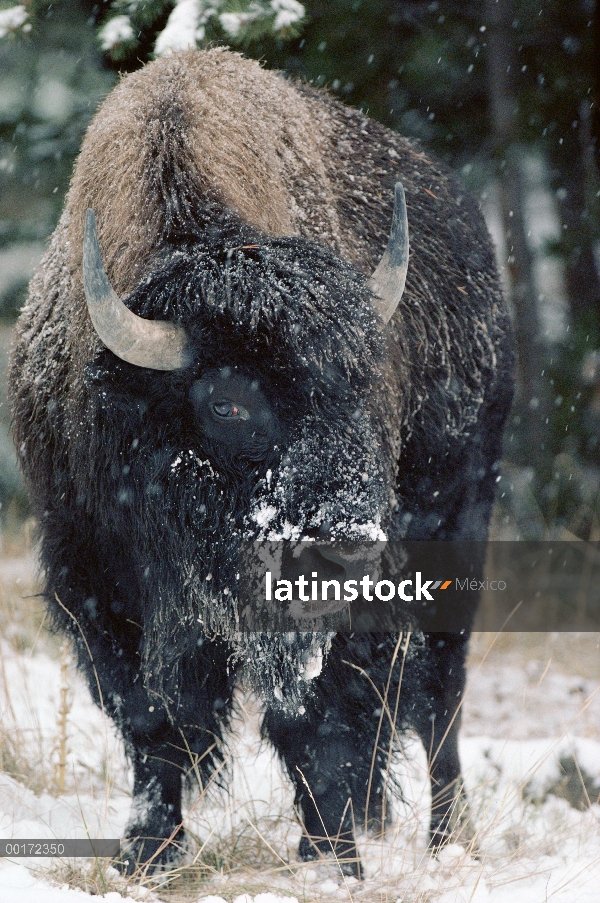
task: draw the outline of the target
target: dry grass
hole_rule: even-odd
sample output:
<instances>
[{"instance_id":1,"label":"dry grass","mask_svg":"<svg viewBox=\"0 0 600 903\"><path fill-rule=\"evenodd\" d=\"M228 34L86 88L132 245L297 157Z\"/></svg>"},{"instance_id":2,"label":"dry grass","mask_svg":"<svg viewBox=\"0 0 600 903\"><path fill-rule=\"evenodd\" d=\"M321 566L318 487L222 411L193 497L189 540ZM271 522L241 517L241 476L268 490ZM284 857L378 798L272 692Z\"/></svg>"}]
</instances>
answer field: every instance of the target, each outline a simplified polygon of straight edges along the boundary
<instances>
[{"instance_id":1,"label":"dry grass","mask_svg":"<svg viewBox=\"0 0 600 903\"><path fill-rule=\"evenodd\" d=\"M566 675L572 675L591 680L600 680L600 633L541 633L537 632L492 634L491 633L473 633L470 645L469 667L474 667L485 659L489 662L504 662L522 668L533 660L551 662L553 668Z\"/></svg>"},{"instance_id":2,"label":"dry grass","mask_svg":"<svg viewBox=\"0 0 600 903\"><path fill-rule=\"evenodd\" d=\"M12 688L8 679L6 653L11 650L21 656L32 655L37 648L56 646L43 630L45 615L44 607L38 596L33 559L26 537L21 536L20 557L12 559L3 559L0 569L0 635L3 639L0 643L0 702L2 710L0 733L0 770L6 773L37 793L46 789L51 781L40 732L34 729L23 730L16 716L12 702Z\"/></svg>"},{"instance_id":3,"label":"dry grass","mask_svg":"<svg viewBox=\"0 0 600 903\"><path fill-rule=\"evenodd\" d=\"M49 867L42 866L37 869L38 875L50 884L61 887L67 885L70 889L79 890L91 895L104 896L109 893L116 892L125 897L131 897L135 900L143 901L148 898L149 893L147 888L134 879L126 879L112 866L108 860L91 860L81 859L63 860L55 859Z\"/></svg>"},{"instance_id":4,"label":"dry grass","mask_svg":"<svg viewBox=\"0 0 600 903\"><path fill-rule=\"evenodd\" d=\"M3 555L0 559L0 635L18 654L31 654L42 649L52 649L55 653L59 645L44 628L46 617L45 606L40 596L35 559L32 550L25 545L22 549L22 554L14 557Z\"/></svg>"}]
</instances>

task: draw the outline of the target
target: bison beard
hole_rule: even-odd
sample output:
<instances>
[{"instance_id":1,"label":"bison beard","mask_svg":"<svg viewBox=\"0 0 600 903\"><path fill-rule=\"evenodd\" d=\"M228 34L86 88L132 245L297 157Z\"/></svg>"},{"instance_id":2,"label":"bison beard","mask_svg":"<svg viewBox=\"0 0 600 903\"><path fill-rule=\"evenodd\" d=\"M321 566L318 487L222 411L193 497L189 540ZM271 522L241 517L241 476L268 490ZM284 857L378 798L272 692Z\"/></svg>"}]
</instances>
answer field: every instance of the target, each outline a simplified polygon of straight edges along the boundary
<instances>
[{"instance_id":1,"label":"bison beard","mask_svg":"<svg viewBox=\"0 0 600 903\"><path fill-rule=\"evenodd\" d=\"M57 628L70 634L93 697L118 724L134 767L134 805L128 832L130 870L137 860L165 865L183 838L181 800L183 775L196 774L204 784L219 770L235 685L244 673L265 702L263 735L274 744L294 784L305 831L299 852L303 859L334 851L346 871L361 874L352 825L382 823L388 749L403 727L416 728L428 752L433 792L431 839L434 848L450 838L463 809L457 743L467 635L418 634L409 640L386 634L239 634L233 617L240 543L249 538L486 539L501 450L501 431L511 400L512 339L481 214L452 177L408 142L320 93L292 84L233 54L219 51L174 54L123 80L99 111L86 137L63 215L21 315L11 371L15 439L39 520L46 597ZM100 246L111 284L142 323L161 320L179 350L179 368L140 365L106 337L100 343L87 310L82 274L83 223L89 207L98 217ZM385 282L380 269L368 280L385 247L392 217L393 185L400 178L406 190L411 236L411 258L405 292L388 326L380 319L391 309L372 295ZM308 672L322 655L322 670L310 680ZM381 707L386 693L394 717Z\"/></svg>"}]
</instances>

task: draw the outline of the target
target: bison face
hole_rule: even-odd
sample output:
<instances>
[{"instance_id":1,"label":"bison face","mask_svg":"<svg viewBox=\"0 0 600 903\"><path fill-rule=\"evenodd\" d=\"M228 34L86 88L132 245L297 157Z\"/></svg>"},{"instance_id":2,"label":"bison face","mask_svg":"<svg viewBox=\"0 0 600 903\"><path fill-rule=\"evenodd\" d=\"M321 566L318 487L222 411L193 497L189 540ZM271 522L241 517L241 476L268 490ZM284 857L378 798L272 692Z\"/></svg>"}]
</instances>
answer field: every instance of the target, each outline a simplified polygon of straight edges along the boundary
<instances>
[{"instance_id":1,"label":"bison face","mask_svg":"<svg viewBox=\"0 0 600 903\"><path fill-rule=\"evenodd\" d=\"M227 638L244 658L256 660L236 630L236 584L240 543L245 539L380 538L391 468L383 461L382 440L388 415L378 389L385 364L385 319L391 316L406 278L407 242L399 259L397 234L407 235L404 204L396 213L390 246L370 282L325 248L298 238L268 238L228 215L208 233L190 237L189 243L163 249L161 265L123 303L113 292L102 265L93 215L88 211L84 265L86 296L93 323L106 348L95 361L96 418L123 422L118 473L127 472L128 488L124 495L135 512L131 520L136 560L144 562L151 623L145 631L149 674L165 668L165 623L170 623L169 650L183 655L200 629ZM323 636L293 640L298 666L327 642ZM276 684L298 685L262 670L254 680L272 697ZM269 653L262 662L281 661L283 656ZM147 529L139 531L141 509ZM291 642L280 637L268 642Z\"/></svg>"}]
</instances>

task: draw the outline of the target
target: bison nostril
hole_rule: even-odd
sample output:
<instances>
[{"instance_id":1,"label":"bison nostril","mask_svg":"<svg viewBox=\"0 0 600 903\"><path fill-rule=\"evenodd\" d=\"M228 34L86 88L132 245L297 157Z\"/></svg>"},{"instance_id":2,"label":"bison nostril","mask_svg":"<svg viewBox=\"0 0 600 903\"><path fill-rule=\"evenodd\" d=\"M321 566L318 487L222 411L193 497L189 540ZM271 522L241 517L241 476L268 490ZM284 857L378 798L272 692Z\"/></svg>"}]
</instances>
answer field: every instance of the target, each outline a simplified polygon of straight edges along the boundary
<instances>
[{"instance_id":1,"label":"bison nostril","mask_svg":"<svg viewBox=\"0 0 600 903\"><path fill-rule=\"evenodd\" d=\"M294 570L294 579L301 575L310 580L316 574L318 580L331 580L344 581L346 572L342 556L333 552L333 547L324 546L316 542L308 544L298 555L294 555L289 567L284 567L286 572L283 576L289 579L288 574Z\"/></svg>"}]
</instances>

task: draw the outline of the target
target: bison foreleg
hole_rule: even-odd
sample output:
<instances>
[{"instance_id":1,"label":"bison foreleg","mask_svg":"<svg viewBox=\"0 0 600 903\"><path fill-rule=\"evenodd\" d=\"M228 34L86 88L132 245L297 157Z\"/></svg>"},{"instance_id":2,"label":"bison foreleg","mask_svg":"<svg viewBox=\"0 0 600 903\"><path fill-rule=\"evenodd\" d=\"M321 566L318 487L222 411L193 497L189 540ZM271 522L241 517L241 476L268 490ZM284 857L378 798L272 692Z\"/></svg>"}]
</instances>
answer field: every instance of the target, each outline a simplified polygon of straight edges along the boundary
<instances>
[{"instance_id":1,"label":"bison foreleg","mask_svg":"<svg viewBox=\"0 0 600 903\"><path fill-rule=\"evenodd\" d=\"M220 749L222 729L227 722L232 698L234 677L226 668L228 649L221 643L205 643L180 671L182 688L168 711L161 706L159 697L147 695L142 687L138 703L135 693L130 694L123 713L122 729L134 768L134 785L132 815L127 830L129 841L126 869L130 872L143 862L151 870L167 867L177 859L185 840L181 808L182 786L185 780L194 781L204 791L212 778L221 771L223 757Z\"/></svg>"},{"instance_id":2,"label":"bison foreleg","mask_svg":"<svg viewBox=\"0 0 600 903\"><path fill-rule=\"evenodd\" d=\"M123 565L118 569L113 556L111 569L105 582L98 578L107 572L89 551L72 557L69 568L59 559L45 554L48 581L46 592L56 624L72 636L80 670L84 672L94 700L115 722L123 737L126 751L134 767L133 805L121 867L131 873L142 863L152 870L166 867L176 859L184 840L181 805L183 778L196 779L203 789L223 760L219 750L223 725L227 722L233 691L234 669L228 667L229 650L222 642L196 641L179 668L163 675L167 690L164 695L152 690L144 679L140 650L143 644L142 612L136 608L135 583ZM81 562L91 562L92 579L81 569Z\"/></svg>"},{"instance_id":3,"label":"bison foreleg","mask_svg":"<svg viewBox=\"0 0 600 903\"><path fill-rule=\"evenodd\" d=\"M360 877L360 865L354 837L353 782L356 764L360 756L354 745L352 731L334 717L318 724L310 700L306 714L295 719L273 710L267 712L262 731L273 743L296 788L295 800L305 833L300 842L299 857L305 861L325 856L334 856L344 874Z\"/></svg>"},{"instance_id":4,"label":"bison foreleg","mask_svg":"<svg viewBox=\"0 0 600 903\"><path fill-rule=\"evenodd\" d=\"M133 754L134 780L132 812L126 833L128 839L122 857L121 867L130 874L143 864L152 871L175 862L184 842L181 805L183 768L181 764L169 760L180 756L174 756L176 737L165 734L161 742L140 744Z\"/></svg>"},{"instance_id":5,"label":"bison foreleg","mask_svg":"<svg viewBox=\"0 0 600 903\"><path fill-rule=\"evenodd\" d=\"M462 779L458 748L458 738L461 719L461 709L466 677L465 666L467 639L457 634L429 634L425 636L430 650L426 657L428 671L424 695L427 703L424 710L420 708L414 717L414 725L425 748L427 755L432 794L430 846L435 851L451 840L458 841L470 841L473 835Z\"/></svg>"}]
</instances>

